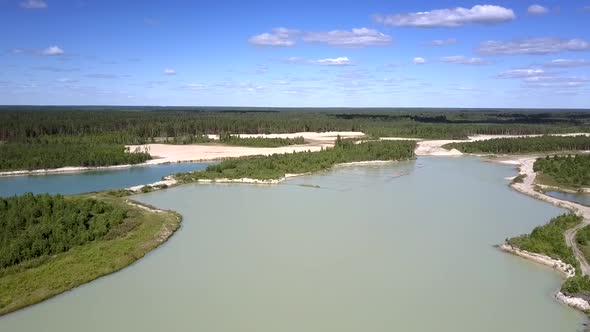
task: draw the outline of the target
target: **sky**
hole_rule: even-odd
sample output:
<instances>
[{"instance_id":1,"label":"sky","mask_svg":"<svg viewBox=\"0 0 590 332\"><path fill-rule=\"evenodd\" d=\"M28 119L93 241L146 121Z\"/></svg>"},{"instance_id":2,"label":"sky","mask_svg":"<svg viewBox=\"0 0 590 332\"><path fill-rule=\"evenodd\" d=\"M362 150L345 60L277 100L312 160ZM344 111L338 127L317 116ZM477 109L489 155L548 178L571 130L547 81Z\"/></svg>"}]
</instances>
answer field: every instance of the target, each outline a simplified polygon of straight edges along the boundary
<instances>
[{"instance_id":1,"label":"sky","mask_svg":"<svg viewBox=\"0 0 590 332\"><path fill-rule=\"evenodd\" d=\"M519 108L590 108L590 0L529 2L525 0L484 2L399 0L335 1L328 0L302 1L157 0L151 1L111 0L0 0L0 105L144 105L314 107L466 107Z\"/></svg>"}]
</instances>

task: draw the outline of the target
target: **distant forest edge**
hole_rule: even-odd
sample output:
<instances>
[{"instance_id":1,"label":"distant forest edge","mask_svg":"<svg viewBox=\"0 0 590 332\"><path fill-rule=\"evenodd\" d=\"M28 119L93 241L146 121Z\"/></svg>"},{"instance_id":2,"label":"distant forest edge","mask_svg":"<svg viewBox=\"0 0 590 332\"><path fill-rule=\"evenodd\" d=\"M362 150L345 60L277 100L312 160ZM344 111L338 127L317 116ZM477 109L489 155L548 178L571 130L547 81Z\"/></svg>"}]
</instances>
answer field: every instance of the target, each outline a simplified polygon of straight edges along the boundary
<instances>
[{"instance_id":1,"label":"distant forest edge","mask_svg":"<svg viewBox=\"0 0 590 332\"><path fill-rule=\"evenodd\" d=\"M51 168L66 166L102 166L140 163L150 158L146 152L126 153L124 144L140 144L156 142L165 142L175 144L188 144L206 142L206 134L256 134L340 131L360 131L372 137L396 136L400 137L434 139L463 139L475 134L511 134L515 135L584 132L590 132L590 112L559 110L546 111L504 110L386 109L293 109L229 108L93 107L49 107L1 106L0 114L0 170ZM274 146L300 144L301 140L288 141L256 139L238 139L234 136L229 136L225 143L237 145L260 146Z\"/></svg>"},{"instance_id":2,"label":"distant forest edge","mask_svg":"<svg viewBox=\"0 0 590 332\"><path fill-rule=\"evenodd\" d=\"M544 152L564 152L582 150L590 150L590 137L585 135L571 136L551 136L530 137L522 137L500 138L479 141L467 142L461 142L445 144L443 147L447 149L456 149L465 153L479 153L502 154L514 154Z\"/></svg>"}]
</instances>

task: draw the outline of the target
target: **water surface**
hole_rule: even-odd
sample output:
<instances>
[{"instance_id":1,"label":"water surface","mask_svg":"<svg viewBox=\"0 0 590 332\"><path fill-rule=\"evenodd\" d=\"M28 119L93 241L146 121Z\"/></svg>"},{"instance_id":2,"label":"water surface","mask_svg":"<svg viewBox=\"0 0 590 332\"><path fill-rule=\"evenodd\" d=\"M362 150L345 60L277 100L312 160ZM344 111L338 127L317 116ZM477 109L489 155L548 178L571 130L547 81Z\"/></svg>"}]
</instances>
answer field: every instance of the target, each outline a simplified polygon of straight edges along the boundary
<instances>
[{"instance_id":1,"label":"water surface","mask_svg":"<svg viewBox=\"0 0 590 332\"><path fill-rule=\"evenodd\" d=\"M587 206L590 206L590 194L572 193L561 192L557 192L553 191L555 192L546 192L547 195L561 200L565 200L573 202Z\"/></svg>"},{"instance_id":2,"label":"water surface","mask_svg":"<svg viewBox=\"0 0 590 332\"><path fill-rule=\"evenodd\" d=\"M346 332L436 331L440 332L507 331L561 332L581 330L584 316L551 298L563 280L549 268L500 252L492 246L507 237L527 232L564 210L512 191L504 178L514 175L513 168L466 158L420 158L416 161L382 166L342 167L329 172L293 179L276 186L236 185L187 185L138 196L143 202L178 211L184 215L183 227L165 245L130 267L50 300L0 319L0 331L23 332L163 331Z\"/></svg>"},{"instance_id":3,"label":"water surface","mask_svg":"<svg viewBox=\"0 0 590 332\"><path fill-rule=\"evenodd\" d=\"M58 194L73 194L104 190L124 188L158 181L164 176L180 172L204 169L212 163L179 163L172 164L145 166L141 166L119 169L88 171L72 173L40 175L20 176L0 177L0 197L5 196L19 195L28 192L32 192L36 194L43 193Z\"/></svg>"}]
</instances>

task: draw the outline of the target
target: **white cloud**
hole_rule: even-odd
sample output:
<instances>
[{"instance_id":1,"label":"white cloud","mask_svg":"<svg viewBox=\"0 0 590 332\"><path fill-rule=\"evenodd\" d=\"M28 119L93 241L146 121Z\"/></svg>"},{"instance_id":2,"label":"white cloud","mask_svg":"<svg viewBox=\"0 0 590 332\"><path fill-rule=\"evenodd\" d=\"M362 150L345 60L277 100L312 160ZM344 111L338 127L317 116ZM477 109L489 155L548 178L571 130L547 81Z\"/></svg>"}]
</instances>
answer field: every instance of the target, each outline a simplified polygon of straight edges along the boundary
<instances>
[{"instance_id":1,"label":"white cloud","mask_svg":"<svg viewBox=\"0 0 590 332\"><path fill-rule=\"evenodd\" d=\"M470 58L463 56L449 56L441 58L441 61L449 63L457 64L470 65L481 65L486 63L483 59L475 57Z\"/></svg>"},{"instance_id":2,"label":"white cloud","mask_svg":"<svg viewBox=\"0 0 590 332\"><path fill-rule=\"evenodd\" d=\"M175 69L170 68L166 68L163 73L165 74L163 75L176 75L176 73Z\"/></svg>"},{"instance_id":3,"label":"white cloud","mask_svg":"<svg viewBox=\"0 0 590 332\"><path fill-rule=\"evenodd\" d=\"M47 3L45 1L39 0L28 0L20 3L20 5L22 8L31 9L43 9L48 7Z\"/></svg>"},{"instance_id":4,"label":"white cloud","mask_svg":"<svg viewBox=\"0 0 590 332\"><path fill-rule=\"evenodd\" d=\"M351 65L351 60L347 57L340 57L336 58L329 58L312 61L312 63L320 65L337 66L344 66Z\"/></svg>"},{"instance_id":5,"label":"white cloud","mask_svg":"<svg viewBox=\"0 0 590 332\"><path fill-rule=\"evenodd\" d=\"M527 12L532 15L543 15L548 13L549 11L547 8L537 4L533 4L528 7Z\"/></svg>"},{"instance_id":6,"label":"white cloud","mask_svg":"<svg viewBox=\"0 0 590 332\"><path fill-rule=\"evenodd\" d=\"M452 45L457 43L457 40L453 38L449 38L451 39L439 40L433 40L423 43L424 45L433 46L445 46Z\"/></svg>"},{"instance_id":7,"label":"white cloud","mask_svg":"<svg viewBox=\"0 0 590 332\"><path fill-rule=\"evenodd\" d=\"M428 61L427 60L421 57L417 57L413 58L412 62L415 64L424 64Z\"/></svg>"},{"instance_id":8,"label":"white cloud","mask_svg":"<svg viewBox=\"0 0 590 332\"><path fill-rule=\"evenodd\" d=\"M507 79L514 79L521 78L538 77L544 75L545 75L545 71L542 69L513 69L515 70L510 70L499 73L496 77L498 78Z\"/></svg>"},{"instance_id":9,"label":"white cloud","mask_svg":"<svg viewBox=\"0 0 590 332\"><path fill-rule=\"evenodd\" d=\"M250 44L258 46L273 46L286 47L295 45L296 42L295 39L299 32L296 30L279 27L280 28L274 28L271 33L264 33L257 35L253 36L248 40Z\"/></svg>"},{"instance_id":10,"label":"white cloud","mask_svg":"<svg viewBox=\"0 0 590 332\"><path fill-rule=\"evenodd\" d=\"M461 7L446 9L438 9L430 11L411 13L383 16L379 15L375 16L375 20L379 23L387 25L417 27L458 27L467 24L497 24L513 20L517 17L512 10L500 6L492 5L476 5L469 9Z\"/></svg>"},{"instance_id":11,"label":"white cloud","mask_svg":"<svg viewBox=\"0 0 590 332\"><path fill-rule=\"evenodd\" d=\"M335 30L324 32L306 32L302 39L307 42L324 43L334 46L347 47L363 47L375 45L387 45L391 43L392 39L390 36L373 29L363 28L353 28L351 31L347 30Z\"/></svg>"},{"instance_id":12,"label":"white cloud","mask_svg":"<svg viewBox=\"0 0 590 332\"><path fill-rule=\"evenodd\" d=\"M352 65L352 61L347 57L328 58L315 60L307 60L303 58L297 57L291 57L284 60L283 63L296 64L310 64L330 66L347 66Z\"/></svg>"},{"instance_id":13,"label":"white cloud","mask_svg":"<svg viewBox=\"0 0 590 332\"><path fill-rule=\"evenodd\" d=\"M528 69L516 69L502 72L497 75L496 78L505 79L519 79L525 88L578 88L587 85L588 79L581 77L573 77L559 76L557 73L547 72L542 69L536 68L532 68Z\"/></svg>"},{"instance_id":14,"label":"white cloud","mask_svg":"<svg viewBox=\"0 0 590 332\"><path fill-rule=\"evenodd\" d=\"M544 64L544 66L551 67L573 67L590 66L590 60L580 59L556 59L551 61Z\"/></svg>"},{"instance_id":15,"label":"white cloud","mask_svg":"<svg viewBox=\"0 0 590 332\"><path fill-rule=\"evenodd\" d=\"M545 37L535 38L520 40L506 42L502 41L486 41L481 43L477 51L481 54L498 55L546 54L555 53L566 51L581 51L590 49L590 42L582 39L568 39Z\"/></svg>"},{"instance_id":16,"label":"white cloud","mask_svg":"<svg viewBox=\"0 0 590 332\"><path fill-rule=\"evenodd\" d=\"M51 46L41 51L42 56L43 55L52 56L57 56L62 55L65 53L63 49L57 46Z\"/></svg>"}]
</instances>

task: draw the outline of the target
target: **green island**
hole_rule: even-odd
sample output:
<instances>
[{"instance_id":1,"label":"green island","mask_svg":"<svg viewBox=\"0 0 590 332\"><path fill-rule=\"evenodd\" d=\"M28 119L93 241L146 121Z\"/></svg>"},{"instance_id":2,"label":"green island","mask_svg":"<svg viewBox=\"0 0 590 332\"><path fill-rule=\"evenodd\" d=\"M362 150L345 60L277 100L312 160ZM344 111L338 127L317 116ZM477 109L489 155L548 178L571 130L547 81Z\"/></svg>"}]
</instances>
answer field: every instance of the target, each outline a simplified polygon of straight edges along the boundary
<instances>
[{"instance_id":1,"label":"green island","mask_svg":"<svg viewBox=\"0 0 590 332\"><path fill-rule=\"evenodd\" d=\"M133 151L125 152L124 145L149 143L192 144L211 142L206 135L230 133L254 134L341 131L360 131L373 138L389 136L431 139L465 139L471 135L483 134L494 135L522 135L579 132L590 132L590 113L578 111L550 110L513 110L377 108L358 110L331 108L325 109L303 108L299 109L198 107L108 107L74 106L44 107L42 112L35 106L0 106L0 170L9 171L18 169L53 168L68 166L102 166L140 163L150 158L149 151ZM300 139L289 140L237 138L230 134L225 144L268 147L300 144Z\"/></svg>"},{"instance_id":2,"label":"green island","mask_svg":"<svg viewBox=\"0 0 590 332\"><path fill-rule=\"evenodd\" d=\"M576 258L572 250L567 244L565 240L564 233L569 229L577 225L582 221L582 217L572 213L568 213L554 218L544 225L534 228L530 234L522 235L505 240L508 244L530 252L542 254L561 261L571 265L576 269L575 277L567 278L561 288L561 292L568 296L579 297L590 300L590 277L582 274L579 263ZM578 232L576 239L577 243L583 242L587 246L587 241L590 230L587 226L583 233Z\"/></svg>"},{"instance_id":3,"label":"green island","mask_svg":"<svg viewBox=\"0 0 590 332\"><path fill-rule=\"evenodd\" d=\"M534 171L538 174L536 179L538 183L550 186L555 186L574 189L575 190L586 187L590 187L590 154L575 154L577 155L551 156L547 156L543 158L538 158L534 164Z\"/></svg>"},{"instance_id":4,"label":"green island","mask_svg":"<svg viewBox=\"0 0 590 332\"><path fill-rule=\"evenodd\" d=\"M532 137L497 138L486 140L467 142L456 142L443 145L445 149L456 149L465 153L513 154L546 153L550 152L552 153L584 150L590 150L590 137L584 135L574 136L554 136L544 135L546 136Z\"/></svg>"},{"instance_id":5,"label":"green island","mask_svg":"<svg viewBox=\"0 0 590 332\"><path fill-rule=\"evenodd\" d=\"M181 217L176 212L155 210L149 207L137 204L107 192L68 196L43 194L39 195L28 194L0 199L0 316L42 301L100 277L117 271L129 265L162 243L180 227Z\"/></svg>"},{"instance_id":6,"label":"green island","mask_svg":"<svg viewBox=\"0 0 590 332\"><path fill-rule=\"evenodd\" d=\"M175 174L175 178L182 183L194 182L200 180L233 179L248 178L262 180L282 179L287 174L300 174L321 171L341 163L367 161L406 160L414 157L415 141L370 141L357 144L350 140L345 140L338 138L334 147L315 152L304 152L284 154L275 154L268 156L245 157L225 160L218 164L209 166L202 171Z\"/></svg>"}]
</instances>

